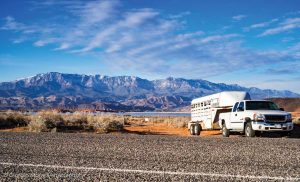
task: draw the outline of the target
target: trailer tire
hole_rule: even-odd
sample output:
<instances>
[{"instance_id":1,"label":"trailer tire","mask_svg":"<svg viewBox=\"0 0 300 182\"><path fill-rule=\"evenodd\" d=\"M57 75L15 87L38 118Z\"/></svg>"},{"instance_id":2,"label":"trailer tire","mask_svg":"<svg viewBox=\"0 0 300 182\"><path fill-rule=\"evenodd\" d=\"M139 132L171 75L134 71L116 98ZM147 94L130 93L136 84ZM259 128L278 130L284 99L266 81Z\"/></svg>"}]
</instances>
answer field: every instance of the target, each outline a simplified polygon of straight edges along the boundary
<instances>
[{"instance_id":1,"label":"trailer tire","mask_svg":"<svg viewBox=\"0 0 300 182\"><path fill-rule=\"evenodd\" d=\"M222 126L222 136L225 137L229 137L230 133L230 132L227 128L225 124L225 122Z\"/></svg>"},{"instance_id":2,"label":"trailer tire","mask_svg":"<svg viewBox=\"0 0 300 182\"><path fill-rule=\"evenodd\" d=\"M245 127L245 133L246 137L254 137L255 136L255 132L252 128L252 126L250 122L248 122Z\"/></svg>"},{"instance_id":3,"label":"trailer tire","mask_svg":"<svg viewBox=\"0 0 300 182\"><path fill-rule=\"evenodd\" d=\"M190 135L195 135L195 125L193 124L191 124L190 129Z\"/></svg>"},{"instance_id":4,"label":"trailer tire","mask_svg":"<svg viewBox=\"0 0 300 182\"><path fill-rule=\"evenodd\" d=\"M200 124L195 124L194 127L194 134L199 136L200 134L201 128Z\"/></svg>"}]
</instances>

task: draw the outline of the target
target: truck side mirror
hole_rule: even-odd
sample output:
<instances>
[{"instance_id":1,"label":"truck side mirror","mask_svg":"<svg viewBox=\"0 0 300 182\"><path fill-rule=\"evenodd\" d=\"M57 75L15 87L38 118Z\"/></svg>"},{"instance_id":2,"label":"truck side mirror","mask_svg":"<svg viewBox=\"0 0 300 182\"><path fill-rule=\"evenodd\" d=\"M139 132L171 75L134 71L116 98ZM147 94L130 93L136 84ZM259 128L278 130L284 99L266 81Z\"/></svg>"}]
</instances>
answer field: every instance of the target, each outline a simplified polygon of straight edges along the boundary
<instances>
[{"instance_id":1,"label":"truck side mirror","mask_svg":"<svg viewBox=\"0 0 300 182\"><path fill-rule=\"evenodd\" d=\"M279 110L284 111L284 108L280 108Z\"/></svg>"}]
</instances>

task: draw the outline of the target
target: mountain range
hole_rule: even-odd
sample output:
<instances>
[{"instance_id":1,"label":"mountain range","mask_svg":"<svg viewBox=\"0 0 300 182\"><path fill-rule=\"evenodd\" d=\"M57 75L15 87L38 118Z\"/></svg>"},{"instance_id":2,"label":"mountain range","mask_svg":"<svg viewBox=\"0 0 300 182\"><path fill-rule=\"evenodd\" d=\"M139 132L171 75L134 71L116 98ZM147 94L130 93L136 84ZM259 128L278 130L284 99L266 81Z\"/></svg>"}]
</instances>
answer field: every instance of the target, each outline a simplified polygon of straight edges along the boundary
<instances>
[{"instance_id":1,"label":"mountain range","mask_svg":"<svg viewBox=\"0 0 300 182\"><path fill-rule=\"evenodd\" d=\"M254 87L247 88L234 84L230 85L222 83L214 83L200 79L194 79L174 78L170 77L165 79L151 80L144 79L134 76L117 76L113 77L100 75L90 75L66 74L54 72L43 74L38 74L34 76L10 82L4 82L0 83L0 109L41 109L52 108L75 109L121 110L128 111L144 111L163 110L168 111L185 107L190 105L190 101L195 98L223 91L245 91L249 92L252 98L259 99L273 97L300 97L300 94L285 90L281 91L268 89L261 89Z\"/></svg>"}]
</instances>

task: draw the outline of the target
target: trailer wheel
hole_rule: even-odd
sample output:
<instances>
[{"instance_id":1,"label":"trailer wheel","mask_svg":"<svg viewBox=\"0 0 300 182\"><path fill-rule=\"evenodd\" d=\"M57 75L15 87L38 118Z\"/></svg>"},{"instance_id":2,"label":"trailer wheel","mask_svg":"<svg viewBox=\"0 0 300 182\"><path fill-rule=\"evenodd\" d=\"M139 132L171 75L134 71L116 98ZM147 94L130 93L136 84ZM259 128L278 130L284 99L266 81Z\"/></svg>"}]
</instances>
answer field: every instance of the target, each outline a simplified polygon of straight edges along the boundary
<instances>
[{"instance_id":1,"label":"trailer wheel","mask_svg":"<svg viewBox=\"0 0 300 182\"><path fill-rule=\"evenodd\" d=\"M195 135L195 125L193 123L190 127L190 135Z\"/></svg>"},{"instance_id":2,"label":"trailer wheel","mask_svg":"<svg viewBox=\"0 0 300 182\"><path fill-rule=\"evenodd\" d=\"M230 133L230 132L227 128L225 124L225 122L222 126L222 133L223 137L229 137Z\"/></svg>"},{"instance_id":3,"label":"trailer wheel","mask_svg":"<svg viewBox=\"0 0 300 182\"><path fill-rule=\"evenodd\" d=\"M195 124L194 129L194 134L196 135L200 135L201 128L200 124Z\"/></svg>"},{"instance_id":4,"label":"trailer wheel","mask_svg":"<svg viewBox=\"0 0 300 182\"><path fill-rule=\"evenodd\" d=\"M252 126L250 122L246 124L245 131L245 135L248 137L254 137L255 136L255 132L252 128Z\"/></svg>"}]
</instances>

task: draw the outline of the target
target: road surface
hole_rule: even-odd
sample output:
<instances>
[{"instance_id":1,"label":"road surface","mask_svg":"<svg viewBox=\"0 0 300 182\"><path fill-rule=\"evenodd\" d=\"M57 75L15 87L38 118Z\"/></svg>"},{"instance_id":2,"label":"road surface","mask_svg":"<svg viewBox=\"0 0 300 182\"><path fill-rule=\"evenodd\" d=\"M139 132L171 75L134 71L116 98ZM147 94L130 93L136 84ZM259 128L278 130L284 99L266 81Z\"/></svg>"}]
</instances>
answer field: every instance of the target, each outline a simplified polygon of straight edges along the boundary
<instances>
[{"instance_id":1,"label":"road surface","mask_svg":"<svg viewBox=\"0 0 300 182\"><path fill-rule=\"evenodd\" d=\"M15 180L26 181L110 181L300 181L300 140L288 138L256 138L234 137L227 138L217 137L181 137L175 136L153 135L109 134L98 135L94 134L62 133L22 133L0 132L0 181L11 181Z\"/></svg>"}]
</instances>

